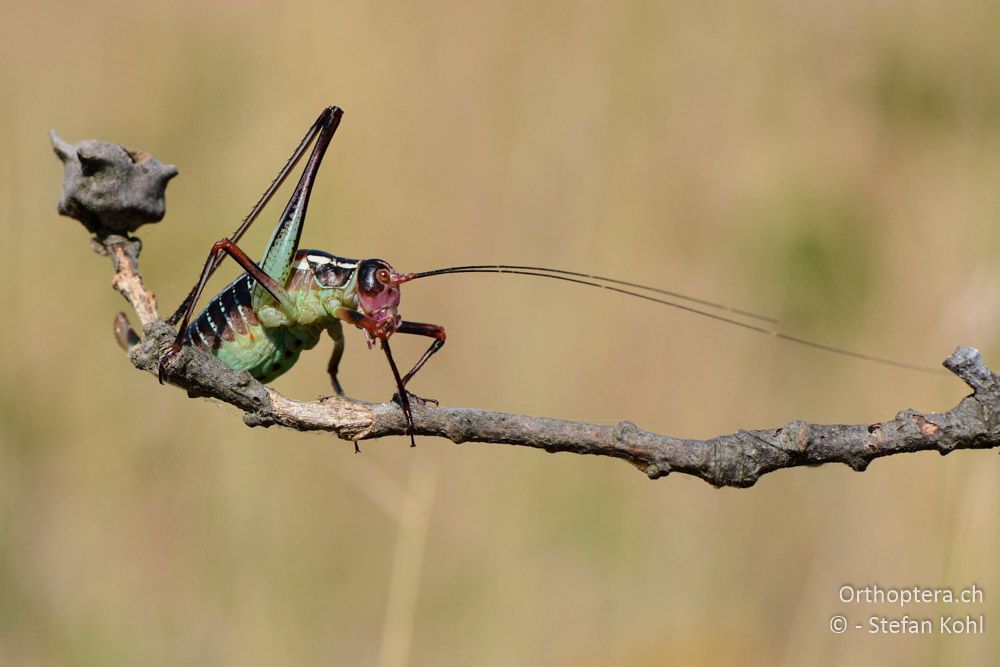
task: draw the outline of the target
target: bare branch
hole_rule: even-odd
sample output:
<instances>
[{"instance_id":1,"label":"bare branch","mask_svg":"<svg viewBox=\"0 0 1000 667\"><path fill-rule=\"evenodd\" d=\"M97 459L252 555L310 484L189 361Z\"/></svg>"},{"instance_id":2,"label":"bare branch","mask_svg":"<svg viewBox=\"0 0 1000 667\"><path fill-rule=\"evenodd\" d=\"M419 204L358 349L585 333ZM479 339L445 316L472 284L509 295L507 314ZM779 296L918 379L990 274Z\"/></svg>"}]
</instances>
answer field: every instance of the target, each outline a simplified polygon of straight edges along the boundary
<instances>
[{"instance_id":1,"label":"bare branch","mask_svg":"<svg viewBox=\"0 0 1000 667\"><path fill-rule=\"evenodd\" d=\"M1000 384L974 348L957 348L943 365L969 385L974 393L944 413L924 413L908 409L881 423L854 425L823 425L794 421L775 429L744 431L705 440L682 439L646 432L627 420L610 426L464 408L413 407L415 435L444 437L456 443L477 442L524 446L559 452L605 456L626 460L654 479L676 472L694 475L716 486L750 487L763 475L783 468L838 462L862 472L876 458L902 453L934 450L946 454L957 449L988 449L1000 446ZM397 404L371 404L333 396L310 402L292 400L254 380L247 372L233 370L214 357L198 349L185 347L167 369L166 379L195 397L212 397L242 409L247 426L282 426L302 431L329 431L348 441L406 434L406 420ZM105 221L101 210L77 205L66 211L96 233L95 246L113 259L115 270L114 286L129 301L143 325L145 340L119 330L119 341L128 342L129 360L138 368L156 375L161 352L177 333L157 316L155 297L144 287L138 267L139 242L121 235L133 229L138 218L129 206L145 213L157 207L143 198L163 197L163 187L177 170L159 165L162 188L148 187L149 180L142 181L146 194L137 198L133 178L119 178L120 201L132 202L124 208L114 205L117 219L131 222L117 228ZM134 156L148 154L106 148L102 142L82 142L105 159L110 168L138 168ZM64 161L71 160L75 147L55 139L57 152ZM67 188L79 188L82 176L67 169ZM114 188L101 201L115 198Z\"/></svg>"}]
</instances>

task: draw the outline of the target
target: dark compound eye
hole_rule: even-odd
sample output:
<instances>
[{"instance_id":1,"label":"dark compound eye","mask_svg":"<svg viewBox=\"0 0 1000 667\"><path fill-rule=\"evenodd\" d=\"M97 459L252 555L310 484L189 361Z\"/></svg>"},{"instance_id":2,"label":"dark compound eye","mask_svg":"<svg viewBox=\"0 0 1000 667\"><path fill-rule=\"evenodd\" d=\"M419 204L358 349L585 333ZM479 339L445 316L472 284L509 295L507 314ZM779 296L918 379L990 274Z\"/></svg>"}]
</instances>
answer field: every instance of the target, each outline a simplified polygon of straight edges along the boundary
<instances>
[{"instance_id":1,"label":"dark compound eye","mask_svg":"<svg viewBox=\"0 0 1000 667\"><path fill-rule=\"evenodd\" d=\"M375 275L377 280L384 285L389 285L391 278L390 273L386 268L381 268L377 270Z\"/></svg>"}]
</instances>

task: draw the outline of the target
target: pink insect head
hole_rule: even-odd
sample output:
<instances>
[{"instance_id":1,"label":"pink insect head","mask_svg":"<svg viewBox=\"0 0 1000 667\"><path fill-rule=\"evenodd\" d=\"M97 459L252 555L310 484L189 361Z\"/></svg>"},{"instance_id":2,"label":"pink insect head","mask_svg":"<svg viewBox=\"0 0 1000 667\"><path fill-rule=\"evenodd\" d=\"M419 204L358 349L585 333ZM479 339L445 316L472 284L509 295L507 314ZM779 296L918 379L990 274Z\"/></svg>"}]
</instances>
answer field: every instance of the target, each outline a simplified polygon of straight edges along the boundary
<instances>
[{"instance_id":1,"label":"pink insect head","mask_svg":"<svg viewBox=\"0 0 1000 667\"><path fill-rule=\"evenodd\" d=\"M370 320L364 327L366 339L370 348L374 346L377 339L387 340L396 330L401 320L397 310L400 300L399 284L414 279L414 274L397 274L388 263L380 259L368 259L362 261L359 268L357 289L359 308Z\"/></svg>"}]
</instances>

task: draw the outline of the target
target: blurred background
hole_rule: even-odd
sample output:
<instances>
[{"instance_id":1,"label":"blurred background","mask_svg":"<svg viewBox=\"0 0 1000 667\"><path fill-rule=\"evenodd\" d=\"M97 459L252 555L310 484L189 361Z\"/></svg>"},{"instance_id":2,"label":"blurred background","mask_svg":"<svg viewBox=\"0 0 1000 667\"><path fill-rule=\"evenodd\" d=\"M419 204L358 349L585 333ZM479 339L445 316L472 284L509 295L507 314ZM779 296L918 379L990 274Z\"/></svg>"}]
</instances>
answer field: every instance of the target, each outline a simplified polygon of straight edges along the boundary
<instances>
[{"instance_id":1,"label":"blurred background","mask_svg":"<svg viewBox=\"0 0 1000 667\"><path fill-rule=\"evenodd\" d=\"M380 665L983 664L1000 649L997 452L909 455L876 461L863 475L838 466L777 472L747 490L719 490L680 475L653 482L619 461L421 438L414 450L402 438L362 444L362 455L331 436L246 428L234 408L194 399L133 370L112 338L112 317L125 304L110 287L110 262L91 253L83 227L55 213L62 172L46 133L56 127L69 142L96 137L147 150L182 172L168 187L166 221L142 230L144 276L168 315L193 283L210 245L236 227L324 105L341 105L346 116L318 179L302 244L351 257L384 257L402 272L480 261L540 264L645 282L775 315L788 333L924 365L938 365L956 345L975 345L1000 369L1000 227L1000 4L984 2L542 3L75 3L13 0L0 8L0 232L5 240L0 395L0 662L7 664L376 664ZM511 276L449 276L412 284L404 291L404 317L446 325L449 341L412 387L445 403L605 423L627 418L652 431L698 438L789 422L861 423L887 419L905 407L944 411L968 392L960 381L845 359L605 292ZM986 634L973 637L833 635L827 623L836 612L862 623L869 615L986 614ZM837 597L841 585L982 587L981 605L845 606ZM384 401L394 389L383 359L350 330L341 378L350 395ZM328 393L326 340L275 386L305 400ZM274 205L242 245L260 255L281 205ZM401 340L393 346L403 360L418 356L425 343Z\"/></svg>"}]
</instances>

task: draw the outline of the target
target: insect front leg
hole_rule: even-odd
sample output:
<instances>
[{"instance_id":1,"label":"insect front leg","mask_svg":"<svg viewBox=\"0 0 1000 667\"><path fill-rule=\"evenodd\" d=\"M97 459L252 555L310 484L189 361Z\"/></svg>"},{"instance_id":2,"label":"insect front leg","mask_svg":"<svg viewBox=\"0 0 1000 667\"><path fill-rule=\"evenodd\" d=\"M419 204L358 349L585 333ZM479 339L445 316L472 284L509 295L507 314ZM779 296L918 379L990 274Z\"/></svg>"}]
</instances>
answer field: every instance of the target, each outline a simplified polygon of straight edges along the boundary
<instances>
[{"instance_id":1,"label":"insect front leg","mask_svg":"<svg viewBox=\"0 0 1000 667\"><path fill-rule=\"evenodd\" d=\"M405 391L405 386L430 358L444 346L446 339L446 335L444 327L434 324L402 321L397 328L395 332L407 334L431 337L435 339L430 346L410 370L402 377L401 382ZM422 398L406 390L410 399L414 402L422 405L429 402L438 405L438 401L434 399Z\"/></svg>"},{"instance_id":2,"label":"insect front leg","mask_svg":"<svg viewBox=\"0 0 1000 667\"><path fill-rule=\"evenodd\" d=\"M387 338L381 338L381 345L386 356L398 388L400 400L399 404L404 413L407 423L407 433L409 434L411 442L411 447L415 447L414 428L411 405L409 399L409 394L404 387L399 372L392 355Z\"/></svg>"},{"instance_id":3,"label":"insect front leg","mask_svg":"<svg viewBox=\"0 0 1000 667\"><path fill-rule=\"evenodd\" d=\"M415 446L414 434L414 424L409 396L404 387L403 382L391 352L388 339L392 332L383 332L374 318L361 312L347 308L338 308L334 314L339 319L353 324L364 329L371 340L378 340L385 354L397 386L400 406L404 414L407 424L407 432L411 440L411 446Z\"/></svg>"}]
</instances>

